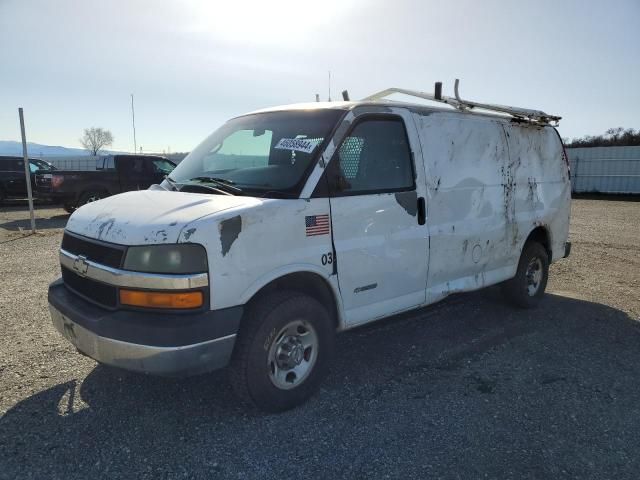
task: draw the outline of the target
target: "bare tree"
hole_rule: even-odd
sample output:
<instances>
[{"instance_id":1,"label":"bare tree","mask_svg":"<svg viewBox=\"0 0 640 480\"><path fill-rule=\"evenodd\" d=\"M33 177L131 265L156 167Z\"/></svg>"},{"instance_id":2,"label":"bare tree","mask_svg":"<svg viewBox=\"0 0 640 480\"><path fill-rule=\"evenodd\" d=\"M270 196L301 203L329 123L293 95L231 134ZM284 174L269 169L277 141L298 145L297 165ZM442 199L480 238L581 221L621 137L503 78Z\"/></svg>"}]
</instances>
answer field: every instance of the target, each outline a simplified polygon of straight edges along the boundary
<instances>
[{"instance_id":1,"label":"bare tree","mask_svg":"<svg viewBox=\"0 0 640 480\"><path fill-rule=\"evenodd\" d=\"M102 148L112 145L114 138L110 131L99 127L90 127L92 128L85 129L83 137L79 140L83 147L89 151L95 157Z\"/></svg>"},{"instance_id":2,"label":"bare tree","mask_svg":"<svg viewBox=\"0 0 640 480\"><path fill-rule=\"evenodd\" d=\"M631 128L625 129L621 127L609 128L605 133L606 134L593 136L587 135L580 138L574 138L571 142L565 143L566 146L571 147L585 147L608 146L640 146L640 130L635 131L635 130Z\"/></svg>"}]
</instances>

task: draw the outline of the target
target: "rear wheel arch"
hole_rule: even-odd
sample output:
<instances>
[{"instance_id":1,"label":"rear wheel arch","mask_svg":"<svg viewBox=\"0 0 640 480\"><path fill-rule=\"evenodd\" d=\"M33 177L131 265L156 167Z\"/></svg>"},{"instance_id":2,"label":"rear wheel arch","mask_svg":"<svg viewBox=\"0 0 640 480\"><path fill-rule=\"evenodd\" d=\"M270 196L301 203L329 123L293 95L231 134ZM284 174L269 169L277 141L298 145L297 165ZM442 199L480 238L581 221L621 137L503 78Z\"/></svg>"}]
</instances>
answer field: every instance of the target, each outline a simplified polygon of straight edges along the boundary
<instances>
[{"instance_id":1,"label":"rear wheel arch","mask_svg":"<svg viewBox=\"0 0 640 480\"><path fill-rule=\"evenodd\" d=\"M539 225L534 228L529 234L527 238L522 247L523 252L526 246L533 242L540 243L547 252L550 262L552 258L552 240L550 232L546 226Z\"/></svg>"},{"instance_id":2,"label":"rear wheel arch","mask_svg":"<svg viewBox=\"0 0 640 480\"><path fill-rule=\"evenodd\" d=\"M104 198L110 196L109 191L103 186L92 186L84 189L78 196L76 202L79 207L86 203L85 198L90 195L95 193L101 195L101 198Z\"/></svg>"}]
</instances>

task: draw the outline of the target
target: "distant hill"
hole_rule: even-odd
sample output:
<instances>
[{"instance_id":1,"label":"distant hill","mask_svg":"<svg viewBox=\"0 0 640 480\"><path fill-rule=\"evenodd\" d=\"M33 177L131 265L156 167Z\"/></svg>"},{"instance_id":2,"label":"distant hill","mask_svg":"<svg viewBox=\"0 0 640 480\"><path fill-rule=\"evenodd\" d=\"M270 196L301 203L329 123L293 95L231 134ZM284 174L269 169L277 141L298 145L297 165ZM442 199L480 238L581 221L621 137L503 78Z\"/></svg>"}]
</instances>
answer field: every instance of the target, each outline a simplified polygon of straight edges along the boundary
<instances>
[{"instance_id":1,"label":"distant hill","mask_svg":"<svg viewBox=\"0 0 640 480\"><path fill-rule=\"evenodd\" d=\"M89 157L89 153L85 149L46 145L35 143L27 142L28 155L33 158L42 158L51 161L60 168L85 169L87 164L83 157ZM22 143L17 141L4 141L0 140L0 156L22 156ZM165 156L170 160L176 163L180 163L187 154L186 152L178 152L169 154L145 152L145 154L153 154ZM126 153L118 151L105 150L100 152L101 155L111 154ZM77 159L81 163L70 164L66 161L76 161ZM85 167L79 167L80 164L85 165ZM63 163L56 163L57 160ZM91 169L95 168L92 165Z\"/></svg>"},{"instance_id":2,"label":"distant hill","mask_svg":"<svg viewBox=\"0 0 640 480\"><path fill-rule=\"evenodd\" d=\"M29 142L27 142L27 148L29 156L33 157L62 156L88 156L89 154L86 150L78 148L71 148L60 146L52 146ZM22 156L22 143L17 141L6 141L0 140L0 155L14 156L15 155ZM103 153L115 153L117 152L106 151Z\"/></svg>"}]
</instances>

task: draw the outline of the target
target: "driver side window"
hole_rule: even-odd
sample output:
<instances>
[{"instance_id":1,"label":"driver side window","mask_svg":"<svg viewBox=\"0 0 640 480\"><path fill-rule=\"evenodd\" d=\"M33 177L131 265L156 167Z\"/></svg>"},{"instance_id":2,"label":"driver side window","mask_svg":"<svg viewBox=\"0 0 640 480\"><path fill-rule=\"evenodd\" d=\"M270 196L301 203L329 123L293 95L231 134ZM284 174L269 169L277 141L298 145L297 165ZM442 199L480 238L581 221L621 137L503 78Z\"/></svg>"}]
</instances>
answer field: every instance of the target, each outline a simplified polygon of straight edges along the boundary
<instances>
[{"instance_id":1,"label":"driver side window","mask_svg":"<svg viewBox=\"0 0 640 480\"><path fill-rule=\"evenodd\" d=\"M411 152L403 121L399 118L373 118L360 121L343 141L330 163L329 169L331 196L361 195L366 194L411 190L415 188L413 164Z\"/></svg>"}]
</instances>

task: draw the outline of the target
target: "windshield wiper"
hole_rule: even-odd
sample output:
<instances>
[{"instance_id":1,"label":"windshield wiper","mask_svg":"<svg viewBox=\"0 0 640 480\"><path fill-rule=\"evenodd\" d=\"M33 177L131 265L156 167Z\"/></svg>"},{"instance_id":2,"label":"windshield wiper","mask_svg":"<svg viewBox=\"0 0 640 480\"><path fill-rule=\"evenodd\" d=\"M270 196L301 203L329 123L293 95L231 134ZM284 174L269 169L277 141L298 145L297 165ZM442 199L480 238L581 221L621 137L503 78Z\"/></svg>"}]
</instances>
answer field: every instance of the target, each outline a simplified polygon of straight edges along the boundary
<instances>
[{"instance_id":1,"label":"windshield wiper","mask_svg":"<svg viewBox=\"0 0 640 480\"><path fill-rule=\"evenodd\" d=\"M205 176L199 176L191 179L189 180L194 180L209 181L218 182L230 185L235 185L235 182L231 180L219 177Z\"/></svg>"},{"instance_id":2,"label":"windshield wiper","mask_svg":"<svg viewBox=\"0 0 640 480\"><path fill-rule=\"evenodd\" d=\"M234 182L230 180L222 178L216 177L202 176L191 178L191 179L187 181L198 181L212 184L221 190L237 195L243 194L243 190L241 188L234 186Z\"/></svg>"},{"instance_id":3,"label":"windshield wiper","mask_svg":"<svg viewBox=\"0 0 640 480\"><path fill-rule=\"evenodd\" d=\"M181 192L192 192L197 193L202 191L207 192L212 192L223 195L233 196L235 194L230 192L209 184L199 183L183 183L180 189Z\"/></svg>"}]
</instances>

